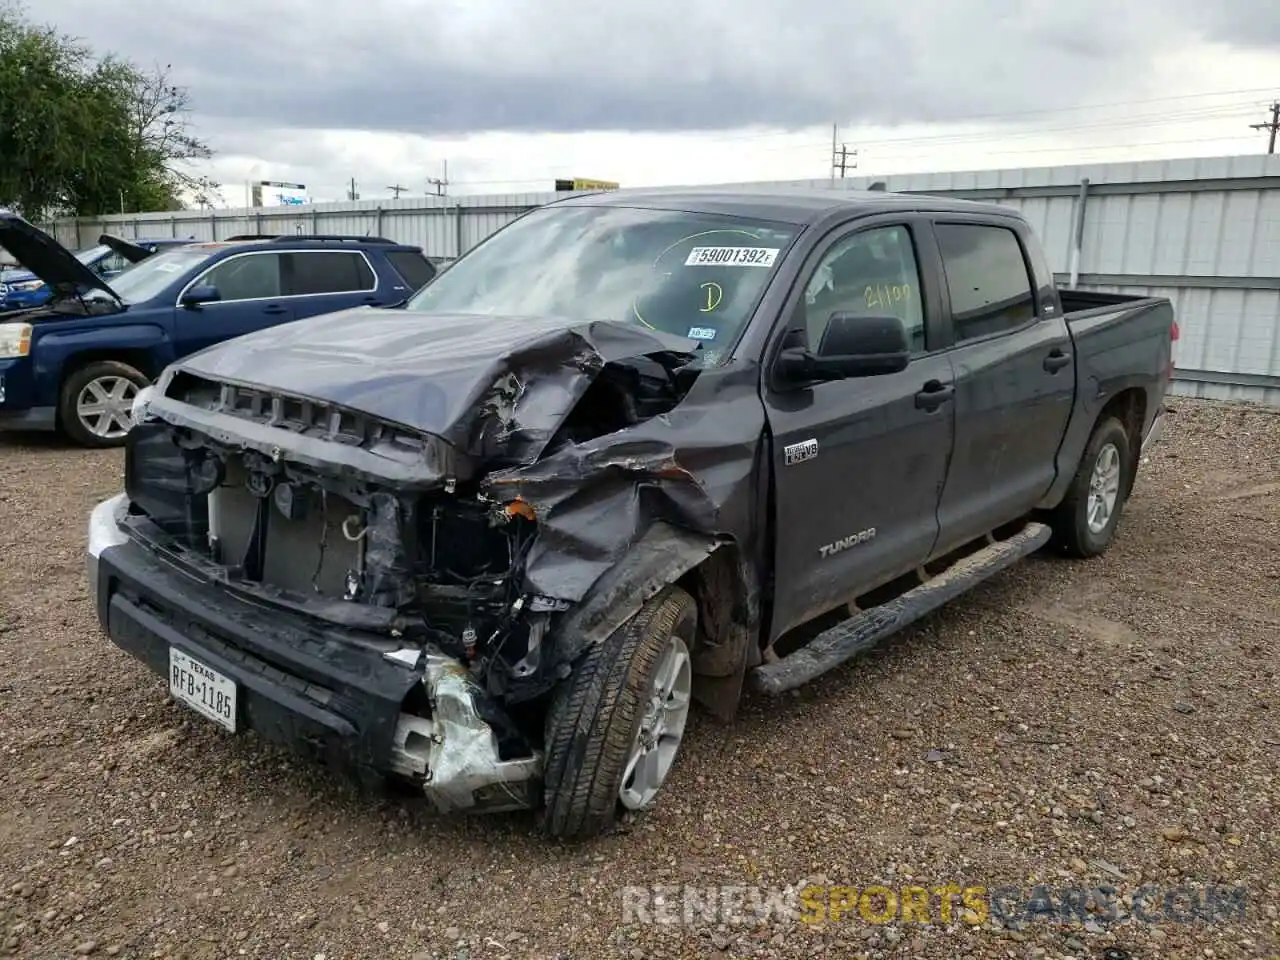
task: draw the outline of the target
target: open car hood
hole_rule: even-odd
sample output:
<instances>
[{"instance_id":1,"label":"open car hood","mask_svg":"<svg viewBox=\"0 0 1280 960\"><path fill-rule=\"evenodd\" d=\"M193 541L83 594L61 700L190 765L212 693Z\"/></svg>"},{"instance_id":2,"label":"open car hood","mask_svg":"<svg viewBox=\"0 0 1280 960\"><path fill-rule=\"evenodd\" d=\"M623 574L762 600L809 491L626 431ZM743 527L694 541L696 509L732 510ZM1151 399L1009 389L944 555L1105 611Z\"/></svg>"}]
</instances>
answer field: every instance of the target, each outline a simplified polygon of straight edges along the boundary
<instances>
[{"instance_id":1,"label":"open car hood","mask_svg":"<svg viewBox=\"0 0 1280 960\"><path fill-rule=\"evenodd\" d=\"M159 392L168 395L170 382L184 374L342 407L441 438L472 457L486 458L498 453L527 463L536 458L605 364L630 358L656 357L675 367L687 363L698 345L694 341L616 321L580 322L557 317L423 313L357 308L266 329L215 345L173 364L162 379Z\"/></svg>"},{"instance_id":2,"label":"open car hood","mask_svg":"<svg viewBox=\"0 0 1280 960\"><path fill-rule=\"evenodd\" d=\"M81 288L102 290L118 301L119 297L104 280L93 272L53 238L18 215L8 211L0 211L0 246L7 250L14 258L58 295L69 295Z\"/></svg>"},{"instance_id":3,"label":"open car hood","mask_svg":"<svg viewBox=\"0 0 1280 960\"><path fill-rule=\"evenodd\" d=\"M127 240L104 233L97 239L99 244L107 246L133 264L138 263L153 255L154 251L135 244Z\"/></svg>"}]
</instances>

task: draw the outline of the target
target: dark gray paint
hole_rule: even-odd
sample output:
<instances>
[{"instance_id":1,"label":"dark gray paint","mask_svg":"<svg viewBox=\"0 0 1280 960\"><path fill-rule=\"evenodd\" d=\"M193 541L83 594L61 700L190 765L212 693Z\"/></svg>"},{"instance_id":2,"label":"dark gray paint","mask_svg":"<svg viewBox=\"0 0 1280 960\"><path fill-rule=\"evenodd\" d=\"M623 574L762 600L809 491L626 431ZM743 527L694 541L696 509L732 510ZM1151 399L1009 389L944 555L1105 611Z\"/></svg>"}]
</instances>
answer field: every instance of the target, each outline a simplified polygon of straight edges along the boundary
<instances>
[{"instance_id":1,"label":"dark gray paint","mask_svg":"<svg viewBox=\"0 0 1280 960\"><path fill-rule=\"evenodd\" d=\"M1165 298L1119 298L1063 320L1062 306L1025 220L1006 208L891 194L777 190L667 191L568 198L567 204L609 204L734 214L804 226L770 283L752 320L722 366L704 370L670 414L545 455L545 443L604 364L644 355L680 356L690 343L614 323L578 324L555 318L499 318L355 311L304 321L218 346L181 362L165 376L166 387L176 370L311 398L373 415L428 434L427 452L334 443L322 436L290 434L216 410L199 410L167 396L151 405L158 417L264 450L276 443L289 456L346 473L418 486L438 484L446 470L474 470L488 495L505 501L519 495L537 508L540 531L524 571L527 591L592 607L610 572L624 566L632 583L651 583L725 547L734 579L732 620L738 636L766 640L931 558L952 542L1061 500L1100 409L1123 388L1143 390L1148 424L1163 398L1172 312ZM851 231L894 223L906 224L917 237L929 348L901 373L794 389L778 383L771 370L805 280L825 248ZM1014 333L954 347L930 222L958 217L1012 227L1022 235L1038 286L1039 320ZM955 400L931 412L918 409L914 396L929 379L956 386ZM672 525L680 550L631 552L662 524ZM821 546L872 526L876 536L824 561ZM818 457L789 467L782 460L786 444L817 439ZM1043 370L1044 355L1065 344L1075 363L1053 376Z\"/></svg>"}]
</instances>

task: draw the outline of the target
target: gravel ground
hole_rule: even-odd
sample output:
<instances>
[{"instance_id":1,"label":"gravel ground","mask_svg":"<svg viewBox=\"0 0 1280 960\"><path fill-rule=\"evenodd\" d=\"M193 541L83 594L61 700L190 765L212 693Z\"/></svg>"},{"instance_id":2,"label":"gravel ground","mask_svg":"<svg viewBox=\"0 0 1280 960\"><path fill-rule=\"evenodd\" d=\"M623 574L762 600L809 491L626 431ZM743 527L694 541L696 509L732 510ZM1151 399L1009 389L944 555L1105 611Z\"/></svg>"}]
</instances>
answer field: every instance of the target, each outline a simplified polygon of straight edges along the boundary
<instances>
[{"instance_id":1,"label":"gravel ground","mask_svg":"<svg viewBox=\"0 0 1280 960\"><path fill-rule=\"evenodd\" d=\"M865 657L779 703L750 699L732 728L699 717L660 809L595 842L568 848L539 840L527 815L442 820L413 798L366 797L250 737L230 738L167 700L162 683L116 649L99 633L82 577L83 526L90 505L119 488L120 454L76 451L49 440L0 441L0 750L0 952L26 957L496 958L823 957L1263 957L1280 953L1280 679L1280 414L1179 398L1166 439L1147 462L1111 553L1091 563L1032 558ZM811 883L865 887L1045 887L1054 910L1076 889L1112 884L1122 920L1142 885L1189 890L1244 888L1243 911L1187 923L1185 901L1166 914L1158 893L1147 896L1147 922L1064 924L1038 914L1024 925L942 920L939 897L929 900L930 922L868 923L856 908L818 925L752 911L755 899ZM748 886L741 914L691 911L690 924L644 922L682 917L685 885L702 897ZM642 893L675 884L662 904Z\"/></svg>"}]
</instances>

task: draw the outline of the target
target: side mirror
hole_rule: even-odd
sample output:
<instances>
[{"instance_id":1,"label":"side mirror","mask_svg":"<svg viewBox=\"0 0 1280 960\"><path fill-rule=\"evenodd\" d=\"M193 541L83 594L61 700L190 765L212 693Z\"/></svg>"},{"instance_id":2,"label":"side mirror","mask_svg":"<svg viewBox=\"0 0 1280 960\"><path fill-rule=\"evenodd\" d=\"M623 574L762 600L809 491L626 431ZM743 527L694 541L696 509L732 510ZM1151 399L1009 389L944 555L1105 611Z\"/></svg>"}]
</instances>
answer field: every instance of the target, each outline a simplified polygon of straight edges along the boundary
<instances>
[{"instance_id":1,"label":"side mirror","mask_svg":"<svg viewBox=\"0 0 1280 960\"><path fill-rule=\"evenodd\" d=\"M779 372L786 381L799 384L881 375L898 372L906 368L910 359L910 345L904 325L896 316L867 316L838 312L832 314L815 353L801 347L784 349L779 358Z\"/></svg>"},{"instance_id":2,"label":"side mirror","mask_svg":"<svg viewBox=\"0 0 1280 960\"><path fill-rule=\"evenodd\" d=\"M181 305L189 309L194 309L203 304L220 301L220 294L216 286L209 284L198 284L188 289L181 298Z\"/></svg>"}]
</instances>

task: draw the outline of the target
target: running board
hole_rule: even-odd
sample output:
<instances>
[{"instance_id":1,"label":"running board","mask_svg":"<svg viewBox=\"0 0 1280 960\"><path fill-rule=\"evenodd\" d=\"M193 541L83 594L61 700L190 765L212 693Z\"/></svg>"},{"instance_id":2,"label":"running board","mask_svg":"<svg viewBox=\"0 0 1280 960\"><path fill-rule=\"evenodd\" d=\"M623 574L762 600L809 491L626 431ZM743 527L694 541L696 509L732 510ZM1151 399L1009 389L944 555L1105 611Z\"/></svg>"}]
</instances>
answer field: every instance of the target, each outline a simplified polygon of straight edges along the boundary
<instances>
[{"instance_id":1,"label":"running board","mask_svg":"<svg viewBox=\"0 0 1280 960\"><path fill-rule=\"evenodd\" d=\"M750 682L756 690L775 695L798 687L871 648L884 639L1042 547L1051 537L1050 527L1037 523L1030 523L1011 538L995 542L958 561L944 571L896 598L841 622L819 634L809 643L783 658L754 668Z\"/></svg>"}]
</instances>

